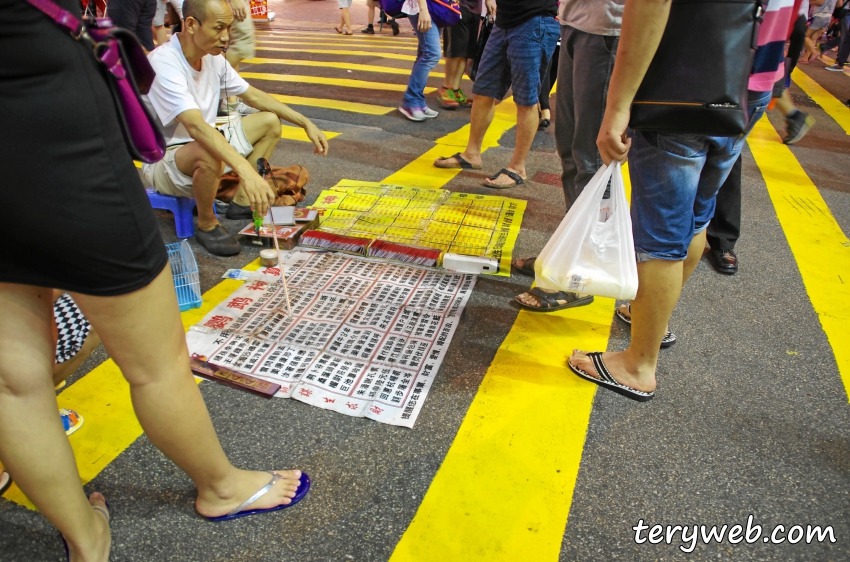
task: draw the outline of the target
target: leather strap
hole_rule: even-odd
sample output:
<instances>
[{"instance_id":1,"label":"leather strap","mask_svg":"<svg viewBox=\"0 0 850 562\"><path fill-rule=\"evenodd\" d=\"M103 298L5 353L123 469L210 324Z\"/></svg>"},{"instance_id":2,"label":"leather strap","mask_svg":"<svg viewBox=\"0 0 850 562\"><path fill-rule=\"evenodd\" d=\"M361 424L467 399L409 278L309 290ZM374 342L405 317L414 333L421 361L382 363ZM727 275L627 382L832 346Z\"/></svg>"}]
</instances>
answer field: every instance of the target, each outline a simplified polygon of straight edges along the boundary
<instances>
[{"instance_id":1,"label":"leather strap","mask_svg":"<svg viewBox=\"0 0 850 562\"><path fill-rule=\"evenodd\" d=\"M271 490L275 483L282 478L276 473L270 472L273 477L269 483L259 490L247 500L228 514L229 515L236 515L242 511L261 497Z\"/></svg>"},{"instance_id":2,"label":"leather strap","mask_svg":"<svg viewBox=\"0 0 850 562\"><path fill-rule=\"evenodd\" d=\"M50 0L27 0L27 2L45 14L56 22L60 26L76 37L82 32L82 23L79 18L70 12L62 8Z\"/></svg>"}]
</instances>

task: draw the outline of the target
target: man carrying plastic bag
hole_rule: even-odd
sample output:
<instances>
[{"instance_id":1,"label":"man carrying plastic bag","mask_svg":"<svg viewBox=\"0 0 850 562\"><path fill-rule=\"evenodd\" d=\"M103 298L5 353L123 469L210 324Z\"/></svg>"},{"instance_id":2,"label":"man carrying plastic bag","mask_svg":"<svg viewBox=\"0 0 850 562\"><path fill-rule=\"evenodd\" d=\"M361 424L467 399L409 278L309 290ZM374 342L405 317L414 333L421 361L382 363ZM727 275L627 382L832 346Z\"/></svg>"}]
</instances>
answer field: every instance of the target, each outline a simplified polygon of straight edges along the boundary
<instances>
[{"instance_id":1,"label":"man carrying plastic bag","mask_svg":"<svg viewBox=\"0 0 850 562\"><path fill-rule=\"evenodd\" d=\"M654 398L659 348L667 332L667 323L677 302L683 285L697 265L705 247L705 229L713 214L716 194L741 151L748 129L741 136L715 136L691 134L636 132L633 139L625 140L632 102L661 40L671 8L670 0L628 0L625 7L621 36L607 99L607 107L596 143L604 163L624 161L630 150L633 232L638 261L639 290L630 307L625 307L632 326L632 340L626 351L611 353L574 351L568 362L570 369L580 377L634 400L646 401ZM783 51L775 48L769 40L774 31L788 28L793 10L793 0L769 0L759 34L756 55L760 73L770 67L777 72ZM765 107L757 101L748 103L750 127L762 116ZM776 53L776 61L766 61L770 53Z\"/></svg>"}]
</instances>

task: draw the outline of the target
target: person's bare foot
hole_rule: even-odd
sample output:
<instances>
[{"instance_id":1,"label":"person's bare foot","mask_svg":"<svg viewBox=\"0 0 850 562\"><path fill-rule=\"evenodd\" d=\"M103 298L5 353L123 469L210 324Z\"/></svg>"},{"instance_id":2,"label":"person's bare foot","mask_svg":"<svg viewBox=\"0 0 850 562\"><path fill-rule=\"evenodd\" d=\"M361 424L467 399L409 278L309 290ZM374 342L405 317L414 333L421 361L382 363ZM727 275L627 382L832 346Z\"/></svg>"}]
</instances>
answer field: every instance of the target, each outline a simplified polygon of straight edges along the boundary
<instances>
[{"instance_id":1,"label":"person's bare foot","mask_svg":"<svg viewBox=\"0 0 850 562\"><path fill-rule=\"evenodd\" d=\"M455 168L461 168L461 162L454 156L443 158L437 158L435 161L435 167L454 169ZM459 155L466 161L477 169L482 168L482 160L480 154L476 157L471 157L465 151Z\"/></svg>"},{"instance_id":2,"label":"person's bare foot","mask_svg":"<svg viewBox=\"0 0 850 562\"><path fill-rule=\"evenodd\" d=\"M262 472L238 470L236 476L216 491L211 490L200 492L196 502L196 509L199 514L205 517L217 517L226 515L239 506L262 488L268 484L272 477L269 472ZM266 493L245 509L266 509L291 503L293 497L295 497L301 475L301 470L278 470L273 472L282 478Z\"/></svg>"},{"instance_id":3,"label":"person's bare foot","mask_svg":"<svg viewBox=\"0 0 850 562\"><path fill-rule=\"evenodd\" d=\"M92 506L94 514L93 523L95 527L91 536L86 540L85 544L77 544L66 542L71 562L87 561L108 562L111 545L111 538L109 526L109 513L104 496L96 492L89 496L89 502Z\"/></svg>"},{"instance_id":4,"label":"person's bare foot","mask_svg":"<svg viewBox=\"0 0 850 562\"><path fill-rule=\"evenodd\" d=\"M514 187L518 182L514 179L504 173L500 173L495 179L485 178L484 181L485 186L497 188ZM527 180L525 170L518 170L507 166L506 170L513 172L519 176L523 181Z\"/></svg>"},{"instance_id":5,"label":"person's bare foot","mask_svg":"<svg viewBox=\"0 0 850 562\"><path fill-rule=\"evenodd\" d=\"M655 371L641 373L629 362L625 352L608 352L603 354L602 358L608 371L617 382L633 389L645 392L655 392L656 386ZM568 359L570 364L596 378L601 379L591 359L586 352L576 349Z\"/></svg>"}]
</instances>

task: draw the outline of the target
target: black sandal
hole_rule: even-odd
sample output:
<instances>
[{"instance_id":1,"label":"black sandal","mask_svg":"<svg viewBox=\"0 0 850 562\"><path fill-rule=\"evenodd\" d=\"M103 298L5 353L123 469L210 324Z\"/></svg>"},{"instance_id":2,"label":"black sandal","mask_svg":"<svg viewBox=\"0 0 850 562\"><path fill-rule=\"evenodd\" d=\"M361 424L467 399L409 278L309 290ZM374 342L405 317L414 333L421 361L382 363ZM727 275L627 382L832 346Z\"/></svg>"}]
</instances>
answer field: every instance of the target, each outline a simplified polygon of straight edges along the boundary
<instances>
[{"instance_id":1,"label":"black sandal","mask_svg":"<svg viewBox=\"0 0 850 562\"><path fill-rule=\"evenodd\" d=\"M439 160L447 160L453 158L456 160L459 165L452 165L438 164L436 160L433 166L444 169L459 169L470 170L468 169L477 170L482 169L483 165L476 165L471 163L461 156L461 152L459 152L449 157L440 157Z\"/></svg>"},{"instance_id":2,"label":"black sandal","mask_svg":"<svg viewBox=\"0 0 850 562\"><path fill-rule=\"evenodd\" d=\"M538 299L540 306L534 306L524 303L517 297L515 297L516 302L523 308L535 312L552 312L591 304L594 299L592 295L580 296L577 293L560 291L556 293L550 293L543 291L540 287L535 287L526 292L533 295ZM568 302L562 304L557 301L564 300Z\"/></svg>"},{"instance_id":3,"label":"black sandal","mask_svg":"<svg viewBox=\"0 0 850 562\"><path fill-rule=\"evenodd\" d=\"M667 331L661 341L660 348L663 349L669 348L677 342L677 337L671 331ZM617 318L626 324L631 326L631 320L630 316L627 316L620 311L618 307L615 313ZM629 310L630 312L630 305L626 305Z\"/></svg>"},{"instance_id":4,"label":"black sandal","mask_svg":"<svg viewBox=\"0 0 850 562\"><path fill-rule=\"evenodd\" d=\"M530 276L535 276L534 264L536 260L536 256L535 258L527 258L523 260L523 265L521 266L518 265L518 260L513 260L511 264L514 269L523 274Z\"/></svg>"},{"instance_id":5,"label":"black sandal","mask_svg":"<svg viewBox=\"0 0 850 562\"><path fill-rule=\"evenodd\" d=\"M591 360L599 376L594 376L575 366L567 360L568 367L577 375L582 378L609 390L636 401L645 402L654 398L654 392L645 392L629 387L618 382L613 378L607 369L601 357L603 352L592 352L587 354Z\"/></svg>"},{"instance_id":6,"label":"black sandal","mask_svg":"<svg viewBox=\"0 0 850 562\"><path fill-rule=\"evenodd\" d=\"M518 174L503 167L503 169L487 179L493 181L497 180L500 175L505 175L512 179L515 183L504 185L496 185L485 183L482 184L486 187L494 189L505 189L515 187L524 184L524 179Z\"/></svg>"}]
</instances>

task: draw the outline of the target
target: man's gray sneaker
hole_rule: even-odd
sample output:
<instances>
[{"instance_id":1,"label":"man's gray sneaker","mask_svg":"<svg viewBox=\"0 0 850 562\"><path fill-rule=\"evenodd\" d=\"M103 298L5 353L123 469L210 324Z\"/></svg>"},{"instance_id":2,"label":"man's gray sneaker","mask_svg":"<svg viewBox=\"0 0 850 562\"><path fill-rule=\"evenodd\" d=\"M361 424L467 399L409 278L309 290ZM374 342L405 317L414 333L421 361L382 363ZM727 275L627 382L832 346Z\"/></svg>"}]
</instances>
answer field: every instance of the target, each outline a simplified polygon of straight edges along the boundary
<instances>
[{"instance_id":1,"label":"man's gray sneaker","mask_svg":"<svg viewBox=\"0 0 850 562\"><path fill-rule=\"evenodd\" d=\"M786 135L783 139L784 144L794 144L803 138L808 131L814 125L815 120L807 114L798 110L791 116L786 118Z\"/></svg>"},{"instance_id":2,"label":"man's gray sneaker","mask_svg":"<svg viewBox=\"0 0 850 562\"><path fill-rule=\"evenodd\" d=\"M218 224L212 230L204 231L196 228L195 235L195 239L213 255L224 256L236 255L241 252L241 247L238 241L222 225Z\"/></svg>"}]
</instances>

